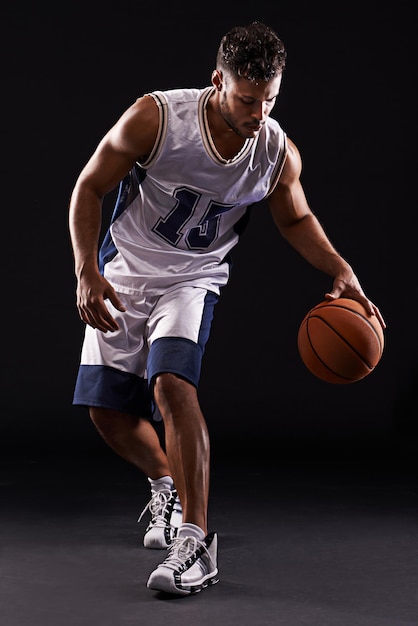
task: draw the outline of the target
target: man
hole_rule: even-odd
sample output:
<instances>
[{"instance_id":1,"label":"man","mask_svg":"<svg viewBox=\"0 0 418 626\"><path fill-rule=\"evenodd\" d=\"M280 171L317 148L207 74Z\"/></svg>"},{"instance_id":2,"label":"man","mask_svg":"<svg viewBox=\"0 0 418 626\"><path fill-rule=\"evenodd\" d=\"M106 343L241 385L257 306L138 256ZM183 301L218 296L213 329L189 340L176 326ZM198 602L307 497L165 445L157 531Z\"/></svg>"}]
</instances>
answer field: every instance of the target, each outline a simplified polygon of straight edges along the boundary
<instances>
[{"instance_id":1,"label":"man","mask_svg":"<svg viewBox=\"0 0 418 626\"><path fill-rule=\"evenodd\" d=\"M377 307L366 297L352 268L335 250L308 205L300 180L301 158L296 147L270 115L279 92L287 55L282 42L269 27L259 22L233 29L222 38L210 87L157 91L139 98L106 134L77 179L70 203L70 229L77 279L77 306L86 329L73 403L88 406L94 425L113 450L144 473L151 483L151 520L144 537L145 548L168 548L168 555L148 578L148 588L181 595L192 594L218 581L216 532L208 533L207 518L210 464L210 442L197 395L201 363L215 306L222 287L229 281L230 251L236 245L250 206L266 198L274 220L283 237L310 263L333 278L333 286L326 298L349 297L358 300L385 325ZM103 198L119 184L119 194L109 230L99 251L98 246ZM152 412L163 420L165 437L164 451L149 416Z\"/></svg>"}]
</instances>

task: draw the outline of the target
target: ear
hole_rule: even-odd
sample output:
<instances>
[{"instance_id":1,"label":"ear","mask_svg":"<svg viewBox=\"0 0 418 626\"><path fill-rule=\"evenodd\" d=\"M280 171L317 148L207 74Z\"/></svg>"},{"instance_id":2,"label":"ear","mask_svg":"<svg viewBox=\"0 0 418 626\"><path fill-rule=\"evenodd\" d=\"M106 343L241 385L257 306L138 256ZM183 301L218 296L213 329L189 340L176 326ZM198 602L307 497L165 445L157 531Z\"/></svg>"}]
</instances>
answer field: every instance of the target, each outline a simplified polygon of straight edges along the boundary
<instances>
[{"instance_id":1,"label":"ear","mask_svg":"<svg viewBox=\"0 0 418 626\"><path fill-rule=\"evenodd\" d=\"M222 87L222 72L218 70L214 70L212 73L212 83L218 91L221 91Z\"/></svg>"}]
</instances>

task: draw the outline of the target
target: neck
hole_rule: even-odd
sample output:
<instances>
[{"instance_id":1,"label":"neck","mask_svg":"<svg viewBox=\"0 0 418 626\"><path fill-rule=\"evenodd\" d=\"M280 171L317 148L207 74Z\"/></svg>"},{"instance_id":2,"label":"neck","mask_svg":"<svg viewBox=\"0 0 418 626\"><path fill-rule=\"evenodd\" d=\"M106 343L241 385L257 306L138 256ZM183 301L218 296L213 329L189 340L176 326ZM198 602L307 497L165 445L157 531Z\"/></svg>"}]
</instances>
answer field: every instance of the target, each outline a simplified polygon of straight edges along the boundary
<instances>
[{"instance_id":1,"label":"neck","mask_svg":"<svg viewBox=\"0 0 418 626\"><path fill-rule=\"evenodd\" d=\"M209 130L216 149L223 159L229 160L234 158L242 149L246 140L238 136L227 123L220 112L220 106L219 102L220 92L215 89L207 103L206 113Z\"/></svg>"}]
</instances>

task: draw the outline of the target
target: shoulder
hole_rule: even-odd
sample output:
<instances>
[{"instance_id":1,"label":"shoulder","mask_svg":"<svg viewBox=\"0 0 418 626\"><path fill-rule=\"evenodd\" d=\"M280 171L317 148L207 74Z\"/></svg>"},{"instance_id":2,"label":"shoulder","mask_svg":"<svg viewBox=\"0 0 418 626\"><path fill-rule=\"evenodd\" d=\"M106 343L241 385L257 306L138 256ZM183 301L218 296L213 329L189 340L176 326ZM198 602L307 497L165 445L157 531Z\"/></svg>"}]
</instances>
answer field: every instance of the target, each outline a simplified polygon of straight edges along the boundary
<instances>
[{"instance_id":1,"label":"shoulder","mask_svg":"<svg viewBox=\"0 0 418 626\"><path fill-rule=\"evenodd\" d=\"M154 98L149 94L145 94L137 99L134 104L133 104L128 108L123 117L126 123L133 122L144 124L148 123L153 124L158 123L158 107Z\"/></svg>"},{"instance_id":2,"label":"shoulder","mask_svg":"<svg viewBox=\"0 0 418 626\"><path fill-rule=\"evenodd\" d=\"M159 106L166 104L174 105L179 104L183 105L191 102L195 102L199 101L202 95L207 89L189 88L184 88L182 89L174 89L162 91L154 91L146 95L153 98L156 104Z\"/></svg>"},{"instance_id":3,"label":"shoulder","mask_svg":"<svg viewBox=\"0 0 418 626\"><path fill-rule=\"evenodd\" d=\"M301 173L302 165L301 156L299 151L295 143L288 137L286 139L286 158L280 178L281 182L285 182L285 180L299 179Z\"/></svg>"},{"instance_id":4,"label":"shoulder","mask_svg":"<svg viewBox=\"0 0 418 626\"><path fill-rule=\"evenodd\" d=\"M134 102L121 116L105 137L105 142L118 152L133 155L140 159L145 158L152 150L159 128L159 115L158 108L153 99L146 95Z\"/></svg>"}]
</instances>

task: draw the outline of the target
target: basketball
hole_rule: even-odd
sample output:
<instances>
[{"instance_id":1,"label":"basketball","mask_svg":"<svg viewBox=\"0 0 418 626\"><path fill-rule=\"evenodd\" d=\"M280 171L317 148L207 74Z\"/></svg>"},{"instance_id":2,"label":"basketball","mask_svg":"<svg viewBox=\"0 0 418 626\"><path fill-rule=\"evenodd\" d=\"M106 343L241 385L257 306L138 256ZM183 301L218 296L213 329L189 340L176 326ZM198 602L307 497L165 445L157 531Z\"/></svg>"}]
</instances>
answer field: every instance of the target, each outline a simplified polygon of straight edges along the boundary
<instances>
[{"instance_id":1,"label":"basketball","mask_svg":"<svg viewBox=\"0 0 418 626\"><path fill-rule=\"evenodd\" d=\"M376 316L368 314L363 306L357 301L346 298L340 298L332 301L323 301L312 308L305 316L298 330L297 343L300 356L303 362L310 372L323 381L334 384L348 384L361 380L370 374L380 361L384 346L384 334L383 329Z\"/></svg>"}]
</instances>

